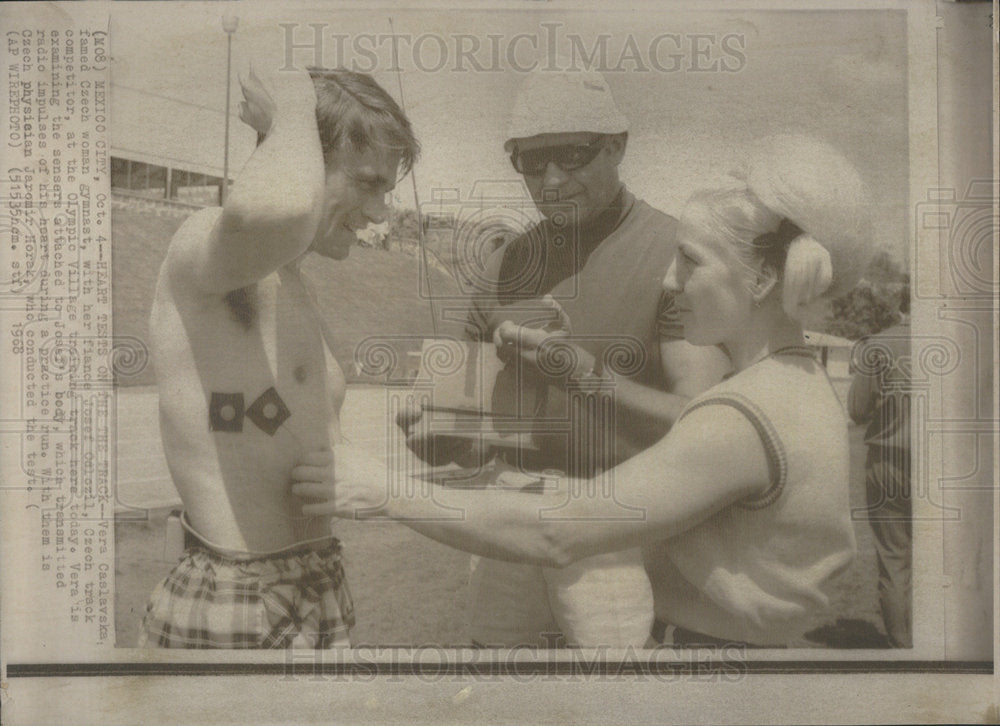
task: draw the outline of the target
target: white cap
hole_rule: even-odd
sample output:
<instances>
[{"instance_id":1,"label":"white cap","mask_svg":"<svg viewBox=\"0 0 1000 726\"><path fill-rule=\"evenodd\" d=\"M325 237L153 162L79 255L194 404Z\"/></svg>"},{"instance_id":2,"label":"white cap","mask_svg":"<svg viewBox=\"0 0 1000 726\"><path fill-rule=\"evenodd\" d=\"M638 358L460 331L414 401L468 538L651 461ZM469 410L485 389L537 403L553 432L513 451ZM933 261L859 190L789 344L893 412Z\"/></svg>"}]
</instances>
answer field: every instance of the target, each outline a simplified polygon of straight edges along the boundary
<instances>
[{"instance_id":1,"label":"white cap","mask_svg":"<svg viewBox=\"0 0 1000 726\"><path fill-rule=\"evenodd\" d=\"M539 66L527 76L516 97L505 143L506 151L512 150L514 140L549 133L589 132L603 134L618 134L628 131L628 121L618 108L605 78L598 71L584 70L547 70Z\"/></svg>"}]
</instances>

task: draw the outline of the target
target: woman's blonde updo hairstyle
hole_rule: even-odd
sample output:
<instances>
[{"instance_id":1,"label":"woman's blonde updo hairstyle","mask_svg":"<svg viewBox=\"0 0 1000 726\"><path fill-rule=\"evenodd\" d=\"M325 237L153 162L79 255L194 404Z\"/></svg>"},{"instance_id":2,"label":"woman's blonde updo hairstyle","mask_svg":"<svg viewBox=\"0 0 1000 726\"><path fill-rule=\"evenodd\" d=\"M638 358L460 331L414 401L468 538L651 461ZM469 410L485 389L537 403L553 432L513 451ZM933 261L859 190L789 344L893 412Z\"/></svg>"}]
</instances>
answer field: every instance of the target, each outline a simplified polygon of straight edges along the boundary
<instances>
[{"instance_id":1,"label":"woman's blonde updo hairstyle","mask_svg":"<svg viewBox=\"0 0 1000 726\"><path fill-rule=\"evenodd\" d=\"M794 319L801 319L808 307L821 298L834 298L850 290L860 280L874 253L869 195L855 168L834 147L813 138L795 135L779 135L766 138L754 145L742 165L715 188L695 193L685 211L686 222L703 227L730 244L747 264L763 262L780 274L783 310Z\"/></svg>"}]
</instances>

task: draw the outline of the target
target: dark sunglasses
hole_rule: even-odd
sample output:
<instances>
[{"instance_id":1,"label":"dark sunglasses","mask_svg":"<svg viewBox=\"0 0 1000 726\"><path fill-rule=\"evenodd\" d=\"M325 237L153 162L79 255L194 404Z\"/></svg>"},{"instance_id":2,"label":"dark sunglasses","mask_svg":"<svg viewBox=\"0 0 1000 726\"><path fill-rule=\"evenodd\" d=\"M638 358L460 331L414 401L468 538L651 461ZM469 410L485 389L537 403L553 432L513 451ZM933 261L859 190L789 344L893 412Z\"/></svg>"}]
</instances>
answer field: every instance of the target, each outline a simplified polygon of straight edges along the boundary
<instances>
[{"instance_id":1,"label":"dark sunglasses","mask_svg":"<svg viewBox=\"0 0 1000 726\"><path fill-rule=\"evenodd\" d=\"M515 148L510 156L511 162L518 173L529 176L539 176L543 175L549 163L554 163L564 171L573 171L589 164L597 155L603 146L604 136L598 136L588 144L578 144L542 147L524 151Z\"/></svg>"}]
</instances>

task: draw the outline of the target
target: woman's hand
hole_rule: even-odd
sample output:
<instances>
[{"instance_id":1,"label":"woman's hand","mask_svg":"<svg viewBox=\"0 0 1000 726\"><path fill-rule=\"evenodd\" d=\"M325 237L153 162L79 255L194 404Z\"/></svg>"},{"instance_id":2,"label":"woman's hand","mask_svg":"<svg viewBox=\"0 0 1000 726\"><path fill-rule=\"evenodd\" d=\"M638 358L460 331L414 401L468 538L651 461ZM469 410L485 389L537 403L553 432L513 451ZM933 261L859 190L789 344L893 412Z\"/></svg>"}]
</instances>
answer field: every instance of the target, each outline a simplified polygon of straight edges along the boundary
<instances>
[{"instance_id":1,"label":"woman's hand","mask_svg":"<svg viewBox=\"0 0 1000 726\"><path fill-rule=\"evenodd\" d=\"M303 505L302 511L305 516L335 516L355 519L374 516L387 500L387 471L384 465L374 457L352 444L338 444L331 450L323 450L307 453L292 471L292 494L311 501Z\"/></svg>"},{"instance_id":2,"label":"woman's hand","mask_svg":"<svg viewBox=\"0 0 1000 726\"><path fill-rule=\"evenodd\" d=\"M266 135L270 132L275 120L284 115L315 114L316 101L315 88L307 70L263 72L258 73L252 64L246 76L239 79L244 98L240 105L240 119L246 123L259 133Z\"/></svg>"}]
</instances>

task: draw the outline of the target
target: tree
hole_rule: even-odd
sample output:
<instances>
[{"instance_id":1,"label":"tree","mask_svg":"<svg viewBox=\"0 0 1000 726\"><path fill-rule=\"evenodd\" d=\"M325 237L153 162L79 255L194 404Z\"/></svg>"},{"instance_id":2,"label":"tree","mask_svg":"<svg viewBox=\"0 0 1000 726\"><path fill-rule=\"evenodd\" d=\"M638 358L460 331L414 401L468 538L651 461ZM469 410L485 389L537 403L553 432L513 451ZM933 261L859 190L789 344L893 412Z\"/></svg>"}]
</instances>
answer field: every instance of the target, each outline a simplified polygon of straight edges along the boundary
<instances>
[{"instance_id":1,"label":"tree","mask_svg":"<svg viewBox=\"0 0 1000 726\"><path fill-rule=\"evenodd\" d=\"M855 340L880 331L899 321L903 295L909 297L909 276L898 263L883 252L874 259L861 282L850 292L832 301L829 314L824 327L826 332Z\"/></svg>"},{"instance_id":2,"label":"tree","mask_svg":"<svg viewBox=\"0 0 1000 726\"><path fill-rule=\"evenodd\" d=\"M418 239L418 219L416 210L408 208L394 209L390 224L389 237L398 243L402 243L404 240L414 244Z\"/></svg>"}]
</instances>

